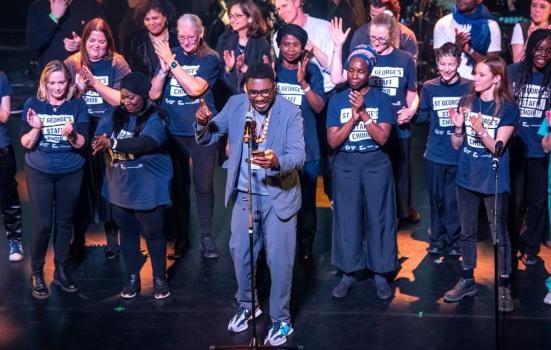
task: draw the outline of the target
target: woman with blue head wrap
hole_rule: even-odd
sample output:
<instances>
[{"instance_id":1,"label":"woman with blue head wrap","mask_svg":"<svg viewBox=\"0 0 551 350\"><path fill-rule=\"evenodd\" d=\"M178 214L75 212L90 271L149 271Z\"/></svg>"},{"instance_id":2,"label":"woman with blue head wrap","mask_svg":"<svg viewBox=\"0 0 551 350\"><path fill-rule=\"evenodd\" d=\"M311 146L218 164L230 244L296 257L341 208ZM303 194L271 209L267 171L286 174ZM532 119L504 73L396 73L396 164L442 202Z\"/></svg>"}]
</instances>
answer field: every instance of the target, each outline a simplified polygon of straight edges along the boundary
<instances>
[{"instance_id":1,"label":"woman with blue head wrap","mask_svg":"<svg viewBox=\"0 0 551 350\"><path fill-rule=\"evenodd\" d=\"M387 154L382 148L388 140L395 118L390 100L386 94L369 86L369 76L378 59L378 53L370 45L361 45L354 48L345 63L349 88L334 96L329 103L327 122L327 136L329 144L335 151L333 167L333 183L334 195L332 261L343 273L341 280L333 290L333 297L338 298L345 297L349 291L357 282L353 274L357 271L367 269L375 273L377 296L382 299L388 299L393 296L393 292L385 276L398 268L397 256L394 184L392 174L392 166Z\"/></svg>"}]
</instances>

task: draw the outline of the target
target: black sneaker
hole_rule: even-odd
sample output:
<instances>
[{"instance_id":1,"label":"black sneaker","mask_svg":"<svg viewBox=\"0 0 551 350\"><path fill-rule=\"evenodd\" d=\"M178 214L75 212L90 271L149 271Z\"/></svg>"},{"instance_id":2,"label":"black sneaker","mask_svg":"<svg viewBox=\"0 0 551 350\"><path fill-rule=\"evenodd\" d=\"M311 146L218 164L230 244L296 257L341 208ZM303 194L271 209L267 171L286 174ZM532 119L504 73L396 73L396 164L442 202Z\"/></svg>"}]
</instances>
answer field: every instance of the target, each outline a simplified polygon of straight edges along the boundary
<instances>
[{"instance_id":1,"label":"black sneaker","mask_svg":"<svg viewBox=\"0 0 551 350\"><path fill-rule=\"evenodd\" d=\"M219 257L219 253L214 241L212 237L208 236L207 236L202 239L201 244L201 251L204 258L209 259L214 259Z\"/></svg>"},{"instance_id":2,"label":"black sneaker","mask_svg":"<svg viewBox=\"0 0 551 350\"><path fill-rule=\"evenodd\" d=\"M42 269L38 270L33 270L31 274L31 280L32 296L37 299L47 299L49 296L49 291L46 285L43 275L43 270Z\"/></svg>"},{"instance_id":3,"label":"black sneaker","mask_svg":"<svg viewBox=\"0 0 551 350\"><path fill-rule=\"evenodd\" d=\"M514 309L514 304L511 296L511 292L510 288L502 286L501 285L498 289L498 310L501 312L512 312Z\"/></svg>"},{"instance_id":4,"label":"black sneaker","mask_svg":"<svg viewBox=\"0 0 551 350\"><path fill-rule=\"evenodd\" d=\"M170 294L170 290L168 282L165 277L154 277L153 283L154 291L154 298L157 299L162 299L166 298L171 295Z\"/></svg>"},{"instance_id":5,"label":"black sneaker","mask_svg":"<svg viewBox=\"0 0 551 350\"><path fill-rule=\"evenodd\" d=\"M477 294L477 289L476 284L474 279L468 279L460 278L458 282L454 287L454 288L449 291L445 294L443 298L445 302L458 302L465 297L471 297Z\"/></svg>"},{"instance_id":6,"label":"black sneaker","mask_svg":"<svg viewBox=\"0 0 551 350\"><path fill-rule=\"evenodd\" d=\"M121 297L127 299L134 298L140 290L141 288L141 283L140 276L136 274L129 274L127 280L120 294Z\"/></svg>"}]
</instances>

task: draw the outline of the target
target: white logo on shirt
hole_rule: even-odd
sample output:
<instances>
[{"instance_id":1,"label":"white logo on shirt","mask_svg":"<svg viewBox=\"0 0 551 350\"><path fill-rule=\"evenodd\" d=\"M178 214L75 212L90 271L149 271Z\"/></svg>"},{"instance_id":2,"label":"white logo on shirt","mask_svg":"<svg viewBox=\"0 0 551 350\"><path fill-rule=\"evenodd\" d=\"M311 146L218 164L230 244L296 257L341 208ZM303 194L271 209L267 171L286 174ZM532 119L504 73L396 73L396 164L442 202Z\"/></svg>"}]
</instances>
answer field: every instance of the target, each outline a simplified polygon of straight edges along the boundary
<instances>
[{"instance_id":1,"label":"white logo on shirt","mask_svg":"<svg viewBox=\"0 0 551 350\"><path fill-rule=\"evenodd\" d=\"M300 85L286 83L282 83L278 82L276 85L277 94L281 95L284 98L290 101L297 106L301 106L304 93Z\"/></svg>"}]
</instances>

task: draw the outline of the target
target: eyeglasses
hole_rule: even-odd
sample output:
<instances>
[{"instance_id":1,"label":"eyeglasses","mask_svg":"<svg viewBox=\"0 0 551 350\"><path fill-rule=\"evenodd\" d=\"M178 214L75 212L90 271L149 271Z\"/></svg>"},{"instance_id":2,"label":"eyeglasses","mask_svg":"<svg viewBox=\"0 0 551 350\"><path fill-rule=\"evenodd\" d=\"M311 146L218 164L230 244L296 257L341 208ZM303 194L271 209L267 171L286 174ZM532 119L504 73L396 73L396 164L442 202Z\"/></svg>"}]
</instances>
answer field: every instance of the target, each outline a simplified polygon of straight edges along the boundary
<instances>
[{"instance_id":1,"label":"eyeglasses","mask_svg":"<svg viewBox=\"0 0 551 350\"><path fill-rule=\"evenodd\" d=\"M386 44L389 40L389 38L378 37L370 35L369 37L371 42L377 41L382 44Z\"/></svg>"},{"instance_id":2,"label":"eyeglasses","mask_svg":"<svg viewBox=\"0 0 551 350\"><path fill-rule=\"evenodd\" d=\"M197 41L198 37L198 34L196 34L192 36L178 36L178 40L184 42L193 42Z\"/></svg>"},{"instance_id":3,"label":"eyeglasses","mask_svg":"<svg viewBox=\"0 0 551 350\"><path fill-rule=\"evenodd\" d=\"M242 17L243 17L247 16L244 14L237 13L233 14L230 14L229 17L230 20L234 19L238 19Z\"/></svg>"},{"instance_id":4,"label":"eyeglasses","mask_svg":"<svg viewBox=\"0 0 551 350\"><path fill-rule=\"evenodd\" d=\"M252 98L256 98L259 94L260 95L263 97L268 97L272 94L273 90L273 88L269 88L271 89L259 90L252 90L248 89L247 92L248 96Z\"/></svg>"},{"instance_id":5,"label":"eyeglasses","mask_svg":"<svg viewBox=\"0 0 551 350\"><path fill-rule=\"evenodd\" d=\"M540 55L551 55L551 49L549 48L546 49L544 48L539 47L535 49L534 53Z\"/></svg>"}]
</instances>

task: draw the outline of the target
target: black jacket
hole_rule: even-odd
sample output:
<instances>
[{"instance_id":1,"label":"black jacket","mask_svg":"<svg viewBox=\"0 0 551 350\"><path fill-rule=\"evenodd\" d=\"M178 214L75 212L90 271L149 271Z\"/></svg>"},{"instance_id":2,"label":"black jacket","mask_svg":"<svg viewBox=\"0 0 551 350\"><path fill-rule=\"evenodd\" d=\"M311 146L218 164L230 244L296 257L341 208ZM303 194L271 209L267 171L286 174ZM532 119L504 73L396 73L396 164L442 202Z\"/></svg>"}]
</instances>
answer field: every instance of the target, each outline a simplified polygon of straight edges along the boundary
<instances>
[{"instance_id":1,"label":"black jacket","mask_svg":"<svg viewBox=\"0 0 551 350\"><path fill-rule=\"evenodd\" d=\"M152 79L159 64L158 56L155 53L152 42L146 29L145 28L131 34L125 41L121 52L129 65L132 71L136 71L145 74L148 78ZM169 45L171 48L180 46L179 45L176 32L169 30Z\"/></svg>"},{"instance_id":2,"label":"black jacket","mask_svg":"<svg viewBox=\"0 0 551 350\"><path fill-rule=\"evenodd\" d=\"M271 49L270 45L264 36L259 37L249 37L247 44L244 51L245 57L245 63L248 65L263 62L262 58L265 54L271 61ZM221 81L231 90L232 95L243 92L244 76L239 70L235 69L228 73L225 69L221 71L220 76ZM238 43L238 34L231 30L226 30L220 37L215 48L224 64L224 56L223 54L225 50L235 50Z\"/></svg>"}]
</instances>

